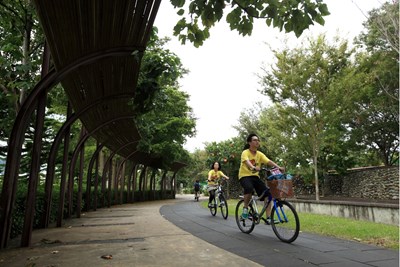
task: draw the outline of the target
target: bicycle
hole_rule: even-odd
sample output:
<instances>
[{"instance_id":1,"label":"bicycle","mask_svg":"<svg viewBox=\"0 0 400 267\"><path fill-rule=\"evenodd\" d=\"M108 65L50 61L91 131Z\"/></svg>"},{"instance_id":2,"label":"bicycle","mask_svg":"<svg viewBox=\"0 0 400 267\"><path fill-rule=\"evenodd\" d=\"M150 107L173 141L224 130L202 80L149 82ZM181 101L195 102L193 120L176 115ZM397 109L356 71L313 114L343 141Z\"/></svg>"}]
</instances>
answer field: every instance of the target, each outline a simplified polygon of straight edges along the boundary
<instances>
[{"instance_id":1,"label":"bicycle","mask_svg":"<svg viewBox=\"0 0 400 267\"><path fill-rule=\"evenodd\" d=\"M244 233L250 234L256 225L260 224L261 220L265 222L265 224L270 224L277 238L286 243L290 243L296 240L300 231L300 223L298 215L294 207L289 202L278 197L274 197L270 192L277 189L271 187L268 193L268 201L264 203L261 212L259 212L257 203L258 197L253 195L248 206L248 218L244 220L241 216L241 211L243 210L244 202L243 196L239 197L241 198L237 204L235 212L236 222L240 230ZM271 210L270 221L267 221L263 216L270 202L273 205ZM266 178L270 181L279 177L283 182L285 178L287 178L286 174L280 174L279 176L275 175L271 175ZM270 171L273 169L262 168L263 171Z\"/></svg>"},{"instance_id":2,"label":"bicycle","mask_svg":"<svg viewBox=\"0 0 400 267\"><path fill-rule=\"evenodd\" d=\"M225 219L229 218L228 217L228 204L224 195L224 194L221 183L219 181L217 187L217 188L215 191L215 196L213 200L212 199L211 204L209 207L210 211L212 216L215 216L217 212L218 206L220 207L222 216Z\"/></svg>"}]
</instances>

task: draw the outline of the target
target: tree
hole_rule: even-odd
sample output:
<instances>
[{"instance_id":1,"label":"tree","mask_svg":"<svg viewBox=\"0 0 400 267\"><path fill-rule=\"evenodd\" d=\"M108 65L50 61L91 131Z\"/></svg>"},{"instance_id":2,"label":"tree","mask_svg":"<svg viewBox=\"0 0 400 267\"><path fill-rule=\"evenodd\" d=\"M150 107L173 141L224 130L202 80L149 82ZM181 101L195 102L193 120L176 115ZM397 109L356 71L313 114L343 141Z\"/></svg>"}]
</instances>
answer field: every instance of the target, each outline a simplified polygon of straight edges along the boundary
<instances>
[{"instance_id":1,"label":"tree","mask_svg":"<svg viewBox=\"0 0 400 267\"><path fill-rule=\"evenodd\" d=\"M210 170L213 163L217 161L220 163L224 173L229 176L235 176L239 169L240 165L240 159L244 144L245 144L245 139L243 140L239 138L234 138L220 142L216 142L206 143L205 150L207 154L207 158L206 162L207 170Z\"/></svg>"},{"instance_id":2,"label":"tree","mask_svg":"<svg viewBox=\"0 0 400 267\"><path fill-rule=\"evenodd\" d=\"M194 135L195 121L193 116L191 107L188 106L189 95L179 90L179 86L178 79L182 77L187 71L183 67L178 57L169 50L162 47L169 39L160 39L154 34L143 57L136 94L133 101L133 107L137 114L135 120L142 137L137 148L144 152L162 156L166 164L181 160L187 159L189 155L183 148L186 138Z\"/></svg>"},{"instance_id":3,"label":"tree","mask_svg":"<svg viewBox=\"0 0 400 267\"><path fill-rule=\"evenodd\" d=\"M34 86L40 77L41 56L43 51L44 39L42 31L37 20L33 4L31 1L17 1L19 2L5 0L0 2L0 88L1 92L0 99L0 113L1 117L0 126L0 141L7 141L10 134L14 119L27 95ZM5 155L7 147L0 149L0 155Z\"/></svg>"},{"instance_id":4,"label":"tree","mask_svg":"<svg viewBox=\"0 0 400 267\"><path fill-rule=\"evenodd\" d=\"M203 184L206 183L209 166L206 166L207 155L205 151L197 149L192 153L190 153L190 157L186 159L187 167L180 171L180 179L176 183L183 183L186 187L191 188L194 183L197 179Z\"/></svg>"},{"instance_id":5,"label":"tree","mask_svg":"<svg viewBox=\"0 0 400 267\"><path fill-rule=\"evenodd\" d=\"M170 0L173 6L178 9L177 15L182 16L174 28L174 35L178 36L183 45L188 40L193 43L195 47L201 46L206 39L210 36L209 30L226 14L226 20L230 26L231 30L236 30L244 36L251 35L252 32L254 19L264 19L267 26L272 26L277 28L281 31L290 32L294 32L297 37L301 35L303 31L316 22L324 26L325 21L323 17L330 14L326 5L320 0L285 0L281 1L273 0L256 0L252 1L242 0L212 0L208 1L198 0L189 1L189 4L184 0Z\"/></svg>"},{"instance_id":6,"label":"tree","mask_svg":"<svg viewBox=\"0 0 400 267\"><path fill-rule=\"evenodd\" d=\"M238 131L240 137L242 137L244 141L250 133L259 133L260 129L259 117L263 109L263 108L261 103L256 103L253 107L245 110L241 112L238 121L238 125L232 127Z\"/></svg>"},{"instance_id":7,"label":"tree","mask_svg":"<svg viewBox=\"0 0 400 267\"><path fill-rule=\"evenodd\" d=\"M375 152L386 166L398 163L399 133L399 66L398 62L399 56L399 17L398 0L391 3L387 2L380 8L372 10L369 14L369 18L364 25L366 29L367 33L361 33L358 38L358 45L366 52L360 52L357 58L358 68L358 72L366 74L366 82L361 89L358 100L355 106L358 115L349 123L353 129L352 136L358 143L362 144L369 150Z\"/></svg>"},{"instance_id":8,"label":"tree","mask_svg":"<svg viewBox=\"0 0 400 267\"><path fill-rule=\"evenodd\" d=\"M261 82L263 87L262 92L270 97L274 103L278 103L283 107L279 110L281 117L286 117L287 127L297 139L302 141L297 143L307 154L303 155L313 165L314 173L316 199L319 200L319 169L318 162L330 128L336 127L341 109L347 109L336 103L343 103L343 90L339 90L334 85L349 64L348 58L351 54L348 50L346 40L329 45L322 34L315 40L310 40L308 46L291 50L274 51L277 62L270 70L266 70Z\"/></svg>"}]
</instances>

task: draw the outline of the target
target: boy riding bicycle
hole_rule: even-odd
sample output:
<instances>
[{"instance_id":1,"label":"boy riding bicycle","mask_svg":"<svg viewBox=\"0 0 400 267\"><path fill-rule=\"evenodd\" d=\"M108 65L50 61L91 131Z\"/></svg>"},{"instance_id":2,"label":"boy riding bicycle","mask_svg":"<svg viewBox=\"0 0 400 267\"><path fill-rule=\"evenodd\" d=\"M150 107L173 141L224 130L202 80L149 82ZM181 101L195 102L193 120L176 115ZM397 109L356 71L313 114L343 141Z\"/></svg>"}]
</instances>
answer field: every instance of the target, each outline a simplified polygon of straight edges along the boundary
<instances>
[{"instance_id":1,"label":"boy riding bicycle","mask_svg":"<svg viewBox=\"0 0 400 267\"><path fill-rule=\"evenodd\" d=\"M247 142L241 155L241 162L239 172L239 184L243 187L244 191L244 204L242 216L243 220L248 218L248 205L250 201L252 196L253 190L255 190L261 201L266 201L269 190L263 181L259 178L259 173L262 164L266 164L273 167L279 168L280 170L284 170L284 168L280 167L274 162L267 158L266 155L259 151L258 150L260 143L259 137L255 134L250 134L247 138ZM267 223L271 212L270 204L267 210Z\"/></svg>"}]
</instances>

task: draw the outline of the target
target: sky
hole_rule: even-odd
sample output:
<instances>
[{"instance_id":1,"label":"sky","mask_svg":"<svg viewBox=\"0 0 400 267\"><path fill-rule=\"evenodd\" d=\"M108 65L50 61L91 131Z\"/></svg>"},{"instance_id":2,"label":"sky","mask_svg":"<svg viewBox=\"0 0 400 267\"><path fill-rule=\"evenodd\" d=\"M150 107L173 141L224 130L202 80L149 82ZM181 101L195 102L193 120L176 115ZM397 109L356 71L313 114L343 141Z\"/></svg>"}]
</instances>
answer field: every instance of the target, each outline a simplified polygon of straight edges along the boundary
<instances>
[{"instance_id":1,"label":"sky","mask_svg":"<svg viewBox=\"0 0 400 267\"><path fill-rule=\"evenodd\" d=\"M317 24L304 31L301 37L296 38L294 34L281 32L277 29L268 26L260 19L254 23L252 36L242 36L236 31L231 31L223 17L210 32L210 36L201 47L196 48L188 41L184 46L173 34L173 27L180 18L176 13L169 0L162 0L154 25L159 28L159 37L170 37L171 41L165 46L180 58L184 67L190 71L179 82L182 90L191 96L188 104L192 107L196 122L196 136L187 140L184 146L188 151L193 152L197 149L204 149L205 143L214 142L220 142L235 137L239 133L232 127L238 124L240 113L255 106L255 102L261 102L267 107L270 103L267 97L258 92L261 88L257 74L262 74L261 68L274 62L274 58L270 48L275 49L282 48L286 38L290 47L299 46L306 39L324 33L330 41L337 35L351 42L355 36L359 35L363 29L362 23L367 19L368 11L381 6L386 1L382 0L324 0L331 14L325 17L325 26Z\"/></svg>"}]
</instances>

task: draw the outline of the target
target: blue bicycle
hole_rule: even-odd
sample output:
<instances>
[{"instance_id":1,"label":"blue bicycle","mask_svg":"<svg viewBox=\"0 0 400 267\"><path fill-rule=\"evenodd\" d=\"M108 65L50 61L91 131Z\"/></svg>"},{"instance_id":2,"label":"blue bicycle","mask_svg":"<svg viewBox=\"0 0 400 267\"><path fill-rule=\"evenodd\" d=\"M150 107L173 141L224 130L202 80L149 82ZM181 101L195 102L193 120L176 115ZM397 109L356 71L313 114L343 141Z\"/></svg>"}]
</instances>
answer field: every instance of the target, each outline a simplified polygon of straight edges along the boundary
<instances>
[{"instance_id":1,"label":"blue bicycle","mask_svg":"<svg viewBox=\"0 0 400 267\"><path fill-rule=\"evenodd\" d=\"M268 201L264 202L260 213L257 203L258 197L253 195L248 207L248 218L243 219L241 215L244 205L243 195L237 204L235 212L236 221L239 228L243 233L251 233L256 225L258 225L262 221L266 224L271 226L276 236L282 241L286 243L290 243L296 240L300 231L300 223L298 215L294 207L290 203L279 196L277 197L270 193L268 197ZM272 207L270 219L268 222L263 216L266 211L268 206L271 202ZM287 178L285 173L278 176L274 175L267 176L269 180L279 177L283 181ZM277 188L272 188L270 184L270 192L275 191ZM262 168L262 170L269 172L271 169Z\"/></svg>"}]
</instances>

